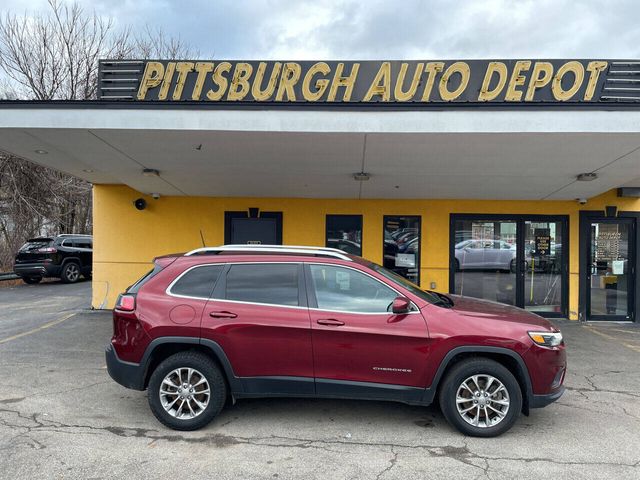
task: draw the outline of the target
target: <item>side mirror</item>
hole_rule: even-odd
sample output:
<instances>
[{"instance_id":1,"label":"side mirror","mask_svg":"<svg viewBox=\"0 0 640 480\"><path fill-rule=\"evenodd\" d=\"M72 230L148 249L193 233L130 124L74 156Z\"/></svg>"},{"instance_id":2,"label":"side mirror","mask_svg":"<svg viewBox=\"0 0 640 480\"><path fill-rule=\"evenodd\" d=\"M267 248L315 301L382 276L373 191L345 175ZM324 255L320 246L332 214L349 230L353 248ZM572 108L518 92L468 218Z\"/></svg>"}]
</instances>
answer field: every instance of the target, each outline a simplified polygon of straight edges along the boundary
<instances>
[{"instance_id":1,"label":"side mirror","mask_svg":"<svg viewBox=\"0 0 640 480\"><path fill-rule=\"evenodd\" d=\"M393 300L392 307L392 312L395 314L407 314L410 310L410 300L403 296L398 296Z\"/></svg>"}]
</instances>

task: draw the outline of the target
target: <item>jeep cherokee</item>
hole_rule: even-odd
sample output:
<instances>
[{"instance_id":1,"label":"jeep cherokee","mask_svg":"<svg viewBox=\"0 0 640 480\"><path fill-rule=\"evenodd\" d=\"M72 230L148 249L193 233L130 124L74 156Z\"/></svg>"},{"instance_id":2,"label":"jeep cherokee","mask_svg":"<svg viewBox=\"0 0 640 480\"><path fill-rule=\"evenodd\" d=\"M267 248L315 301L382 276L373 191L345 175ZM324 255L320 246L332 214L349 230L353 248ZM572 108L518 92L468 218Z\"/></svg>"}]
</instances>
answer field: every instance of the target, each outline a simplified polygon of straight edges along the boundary
<instances>
[{"instance_id":1,"label":"jeep cherokee","mask_svg":"<svg viewBox=\"0 0 640 480\"><path fill-rule=\"evenodd\" d=\"M447 422L466 435L489 437L508 431L521 413L549 404L562 396L566 364L565 347L560 331L546 319L521 309L496 303L426 291L385 268L357 256L329 248L242 245L198 249L186 254L155 258L155 268L119 296L113 314L114 333L105 353L110 377L127 388L147 390L150 408L160 422L176 430L200 429L218 415L227 400L257 397L310 397L385 400L427 406L437 399Z\"/></svg>"}]
</instances>

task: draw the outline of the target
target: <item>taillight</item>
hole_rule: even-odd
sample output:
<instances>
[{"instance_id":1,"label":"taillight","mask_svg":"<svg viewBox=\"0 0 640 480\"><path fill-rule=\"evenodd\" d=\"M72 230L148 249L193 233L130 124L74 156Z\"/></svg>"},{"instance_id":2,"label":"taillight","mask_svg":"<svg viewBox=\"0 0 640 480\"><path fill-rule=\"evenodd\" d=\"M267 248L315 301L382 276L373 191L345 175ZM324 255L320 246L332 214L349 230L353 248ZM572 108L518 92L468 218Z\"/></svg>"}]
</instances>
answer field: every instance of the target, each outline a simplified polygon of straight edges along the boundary
<instances>
[{"instance_id":1,"label":"taillight","mask_svg":"<svg viewBox=\"0 0 640 480\"><path fill-rule=\"evenodd\" d=\"M56 253L57 251L58 250L54 247L45 247L37 250L38 253Z\"/></svg>"},{"instance_id":2,"label":"taillight","mask_svg":"<svg viewBox=\"0 0 640 480\"><path fill-rule=\"evenodd\" d=\"M116 303L116 309L124 311L134 311L136 304L134 295L125 294L121 294L118 299Z\"/></svg>"}]
</instances>

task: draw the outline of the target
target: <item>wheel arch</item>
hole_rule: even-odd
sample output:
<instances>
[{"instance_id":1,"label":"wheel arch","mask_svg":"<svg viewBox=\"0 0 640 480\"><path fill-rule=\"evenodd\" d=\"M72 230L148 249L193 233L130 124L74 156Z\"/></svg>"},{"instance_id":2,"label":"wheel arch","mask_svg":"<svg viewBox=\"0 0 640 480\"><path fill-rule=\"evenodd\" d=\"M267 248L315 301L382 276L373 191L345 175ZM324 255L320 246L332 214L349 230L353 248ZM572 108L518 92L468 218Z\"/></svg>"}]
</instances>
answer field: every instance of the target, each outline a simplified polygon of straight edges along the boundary
<instances>
[{"instance_id":1,"label":"wheel arch","mask_svg":"<svg viewBox=\"0 0 640 480\"><path fill-rule=\"evenodd\" d=\"M530 403L533 393L531 381L529 373L523 358L517 353L512 350L500 347L480 346L463 346L454 348L446 354L439 367L430 386L425 394L427 403L431 403L436 398L443 379L453 366L463 360L474 357L487 358L496 361L505 367L513 374L521 388L523 400L523 405L522 410L525 415L529 414Z\"/></svg>"},{"instance_id":2,"label":"wheel arch","mask_svg":"<svg viewBox=\"0 0 640 480\"><path fill-rule=\"evenodd\" d=\"M221 346L215 342L207 339L203 339L195 337L160 337L152 341L147 348L140 363L144 367L143 382L143 389L147 388L150 376L155 369L163 360L176 353L184 351L198 351L204 353L215 361L223 372L227 385L232 393L241 390L241 384L235 375L227 356Z\"/></svg>"}]
</instances>

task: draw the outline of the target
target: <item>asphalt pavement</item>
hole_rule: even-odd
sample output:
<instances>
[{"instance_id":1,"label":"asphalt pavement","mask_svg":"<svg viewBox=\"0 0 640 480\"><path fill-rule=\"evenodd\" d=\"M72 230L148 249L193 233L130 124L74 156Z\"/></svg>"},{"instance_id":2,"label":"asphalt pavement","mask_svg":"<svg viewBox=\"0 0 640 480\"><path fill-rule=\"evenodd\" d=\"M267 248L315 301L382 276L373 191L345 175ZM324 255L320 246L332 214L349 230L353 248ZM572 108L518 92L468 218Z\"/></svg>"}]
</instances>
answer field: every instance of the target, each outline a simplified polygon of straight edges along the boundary
<instances>
[{"instance_id":1,"label":"asphalt pavement","mask_svg":"<svg viewBox=\"0 0 640 480\"><path fill-rule=\"evenodd\" d=\"M569 391L556 403L520 417L513 429L501 437L490 439L466 438L448 426L436 407L423 408L383 402L289 399L243 400L226 408L214 422L199 432L178 432L167 429L157 422L147 407L146 393L128 390L114 383L106 372L103 352L112 330L110 313L89 311L90 281L71 286L58 283L0 288L0 479L178 478L253 479L348 479L532 478L595 479L640 478L640 327L622 324L581 324L559 321L568 343L569 367L566 382Z\"/></svg>"}]
</instances>

